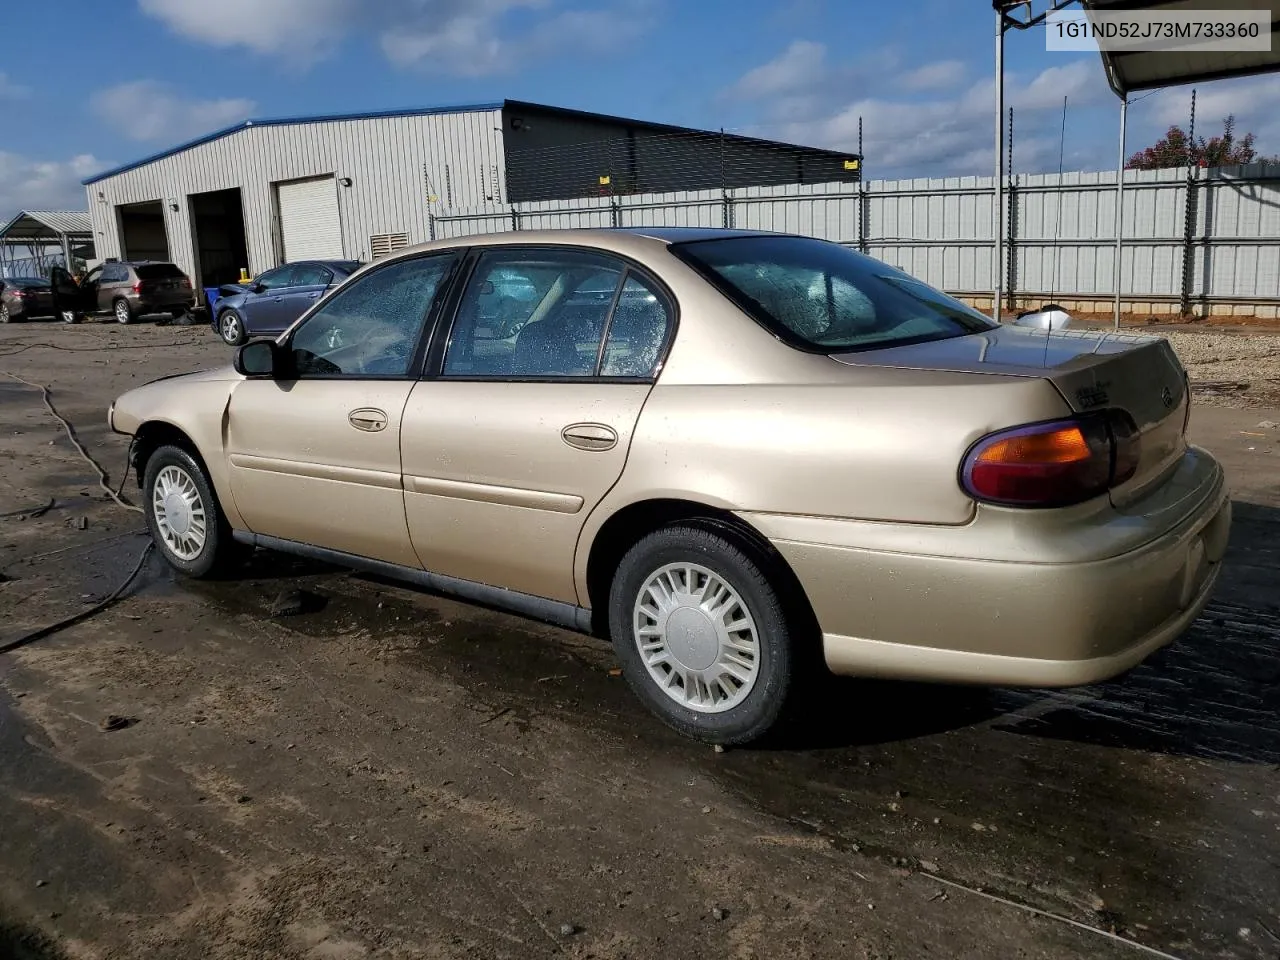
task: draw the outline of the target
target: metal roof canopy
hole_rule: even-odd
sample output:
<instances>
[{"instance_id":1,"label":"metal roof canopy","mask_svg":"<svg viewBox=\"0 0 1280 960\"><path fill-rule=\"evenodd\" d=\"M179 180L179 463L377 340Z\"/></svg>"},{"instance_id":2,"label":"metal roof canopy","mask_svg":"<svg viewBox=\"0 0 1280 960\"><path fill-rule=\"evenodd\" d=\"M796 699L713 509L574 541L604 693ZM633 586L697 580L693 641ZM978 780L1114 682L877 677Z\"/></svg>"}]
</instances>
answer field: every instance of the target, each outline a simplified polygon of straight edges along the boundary
<instances>
[{"instance_id":1,"label":"metal roof canopy","mask_svg":"<svg viewBox=\"0 0 1280 960\"><path fill-rule=\"evenodd\" d=\"M88 211L21 211L0 229L0 242L24 245L31 243L59 244L67 237L92 239L92 227Z\"/></svg>"},{"instance_id":2,"label":"metal roof canopy","mask_svg":"<svg viewBox=\"0 0 1280 960\"><path fill-rule=\"evenodd\" d=\"M1151 13L1252 10L1269 11L1271 24L1271 49L1267 51L1099 51L1110 86L1119 97L1124 98L1131 92L1170 86L1255 75L1280 70L1280 0L1079 0L1085 11Z\"/></svg>"}]
</instances>

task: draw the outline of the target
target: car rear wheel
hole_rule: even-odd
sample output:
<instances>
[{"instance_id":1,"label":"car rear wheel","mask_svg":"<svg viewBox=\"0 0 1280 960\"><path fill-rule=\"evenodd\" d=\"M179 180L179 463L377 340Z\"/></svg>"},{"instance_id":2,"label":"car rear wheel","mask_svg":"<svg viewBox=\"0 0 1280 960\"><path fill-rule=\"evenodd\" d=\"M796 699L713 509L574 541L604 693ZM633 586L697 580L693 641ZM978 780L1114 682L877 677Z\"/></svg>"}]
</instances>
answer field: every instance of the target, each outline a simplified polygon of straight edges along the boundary
<instances>
[{"instance_id":1,"label":"car rear wheel","mask_svg":"<svg viewBox=\"0 0 1280 960\"><path fill-rule=\"evenodd\" d=\"M220 336L228 345L237 346L245 342L246 336L243 322L239 314L233 309L227 309L220 314L218 328Z\"/></svg>"},{"instance_id":2,"label":"car rear wheel","mask_svg":"<svg viewBox=\"0 0 1280 960\"><path fill-rule=\"evenodd\" d=\"M186 575L197 578L210 577L224 570L235 558L238 550L205 471L187 451L177 446L166 445L157 449L147 460L143 484L146 520L156 546L169 564Z\"/></svg>"},{"instance_id":3,"label":"car rear wheel","mask_svg":"<svg viewBox=\"0 0 1280 960\"><path fill-rule=\"evenodd\" d=\"M715 744L740 745L761 738L777 721L793 682L793 633L780 598L764 572L764 564L740 545L713 531L682 525L661 529L640 540L623 558L614 577L609 597L610 633L627 682L651 711L683 734Z\"/></svg>"},{"instance_id":4,"label":"car rear wheel","mask_svg":"<svg viewBox=\"0 0 1280 960\"><path fill-rule=\"evenodd\" d=\"M127 300L123 299L118 299L114 302L113 309L114 317L119 324L128 324L132 322L133 318L133 312Z\"/></svg>"}]
</instances>

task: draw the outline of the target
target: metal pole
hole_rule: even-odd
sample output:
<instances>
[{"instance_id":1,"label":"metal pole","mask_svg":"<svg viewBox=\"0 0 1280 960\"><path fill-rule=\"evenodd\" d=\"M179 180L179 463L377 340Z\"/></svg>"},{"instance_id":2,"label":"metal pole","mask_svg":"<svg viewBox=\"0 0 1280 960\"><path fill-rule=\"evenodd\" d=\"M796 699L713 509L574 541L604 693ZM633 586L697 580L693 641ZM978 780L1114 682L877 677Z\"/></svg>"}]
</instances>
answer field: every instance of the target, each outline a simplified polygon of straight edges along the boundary
<instances>
[{"instance_id":1,"label":"metal pole","mask_svg":"<svg viewBox=\"0 0 1280 960\"><path fill-rule=\"evenodd\" d=\"M995 138L996 158L994 182L993 215L992 219L995 248L993 268L994 276L993 319L999 324L1001 317L1001 303L1003 295L1003 192L1004 140L1002 127L1004 118L1003 87L1004 17L1003 10L997 6L995 13L996 24L995 69Z\"/></svg>"},{"instance_id":2,"label":"metal pole","mask_svg":"<svg viewBox=\"0 0 1280 960\"><path fill-rule=\"evenodd\" d=\"M1121 269L1123 214L1123 199L1127 106L1127 95L1122 99L1120 119L1119 148L1118 152L1115 220L1115 251L1113 269L1113 280L1115 287L1114 329L1119 331L1121 316Z\"/></svg>"}]
</instances>

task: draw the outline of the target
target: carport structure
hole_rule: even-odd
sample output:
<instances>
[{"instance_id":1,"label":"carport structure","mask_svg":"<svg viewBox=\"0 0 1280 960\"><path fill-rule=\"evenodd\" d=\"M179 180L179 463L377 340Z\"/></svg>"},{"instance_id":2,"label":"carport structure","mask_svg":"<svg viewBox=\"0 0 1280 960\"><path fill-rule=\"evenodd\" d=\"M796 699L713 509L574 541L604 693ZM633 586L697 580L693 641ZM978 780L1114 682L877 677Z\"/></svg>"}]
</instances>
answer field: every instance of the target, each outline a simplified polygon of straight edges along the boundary
<instances>
[{"instance_id":1,"label":"carport structure","mask_svg":"<svg viewBox=\"0 0 1280 960\"><path fill-rule=\"evenodd\" d=\"M0 229L0 267L7 273L19 263L33 262L32 272L40 272L52 265L50 257L60 251L65 265L70 268L74 259L89 260L95 258L95 252L91 222L87 211L21 211ZM18 256L19 250L25 250L25 256Z\"/></svg>"},{"instance_id":2,"label":"carport structure","mask_svg":"<svg viewBox=\"0 0 1280 960\"><path fill-rule=\"evenodd\" d=\"M1280 70L1280 0L1049 0L1043 10L1037 14L1035 0L992 0L996 20L995 93L996 196L994 205L995 267L994 316L999 321L1004 288L1003 251L1006 221L1004 205L1005 150L1003 132L1004 104L1003 36L1010 29L1025 30L1043 23L1050 14L1077 4L1086 18L1095 13L1129 13L1140 16L1153 14L1222 13L1229 11L1265 11L1270 17L1270 47L1266 50L1209 50L1185 46L1173 51L1100 49L1101 59L1110 87L1121 100L1120 111L1115 213L1115 251L1112 274L1115 290L1114 327L1119 329L1121 310L1121 258L1123 246L1123 201L1127 114L1130 93L1168 87L1264 74Z\"/></svg>"}]
</instances>

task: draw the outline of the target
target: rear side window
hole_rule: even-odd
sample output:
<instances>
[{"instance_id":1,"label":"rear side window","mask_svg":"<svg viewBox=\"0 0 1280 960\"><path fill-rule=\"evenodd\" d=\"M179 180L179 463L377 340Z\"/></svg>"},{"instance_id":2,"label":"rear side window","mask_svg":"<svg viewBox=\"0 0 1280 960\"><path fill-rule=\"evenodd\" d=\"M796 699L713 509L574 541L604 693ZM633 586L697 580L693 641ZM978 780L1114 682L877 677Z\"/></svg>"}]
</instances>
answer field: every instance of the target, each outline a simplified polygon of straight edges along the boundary
<instances>
[{"instance_id":1,"label":"rear side window","mask_svg":"<svg viewBox=\"0 0 1280 960\"><path fill-rule=\"evenodd\" d=\"M317 264L301 264L294 267L291 286L325 286L332 280L332 273L326 268Z\"/></svg>"},{"instance_id":2,"label":"rear side window","mask_svg":"<svg viewBox=\"0 0 1280 960\"><path fill-rule=\"evenodd\" d=\"M139 264L134 270L140 280L176 279L184 276L183 272L175 265L170 263Z\"/></svg>"},{"instance_id":3,"label":"rear side window","mask_svg":"<svg viewBox=\"0 0 1280 960\"><path fill-rule=\"evenodd\" d=\"M646 378L654 376L672 318L666 301L624 262L601 254L579 250L507 249L483 252L461 301L445 353L444 376L523 379L611 377Z\"/></svg>"},{"instance_id":4,"label":"rear side window","mask_svg":"<svg viewBox=\"0 0 1280 960\"><path fill-rule=\"evenodd\" d=\"M763 325L792 346L813 352L835 352L868 349L961 336L993 328L995 323L979 312L895 268L836 244L809 238L785 236L759 236L675 244L670 248Z\"/></svg>"},{"instance_id":5,"label":"rear side window","mask_svg":"<svg viewBox=\"0 0 1280 960\"><path fill-rule=\"evenodd\" d=\"M128 268L122 264L116 263L104 265L101 275L100 281L105 283L114 282L120 282L128 280L129 274Z\"/></svg>"}]
</instances>

